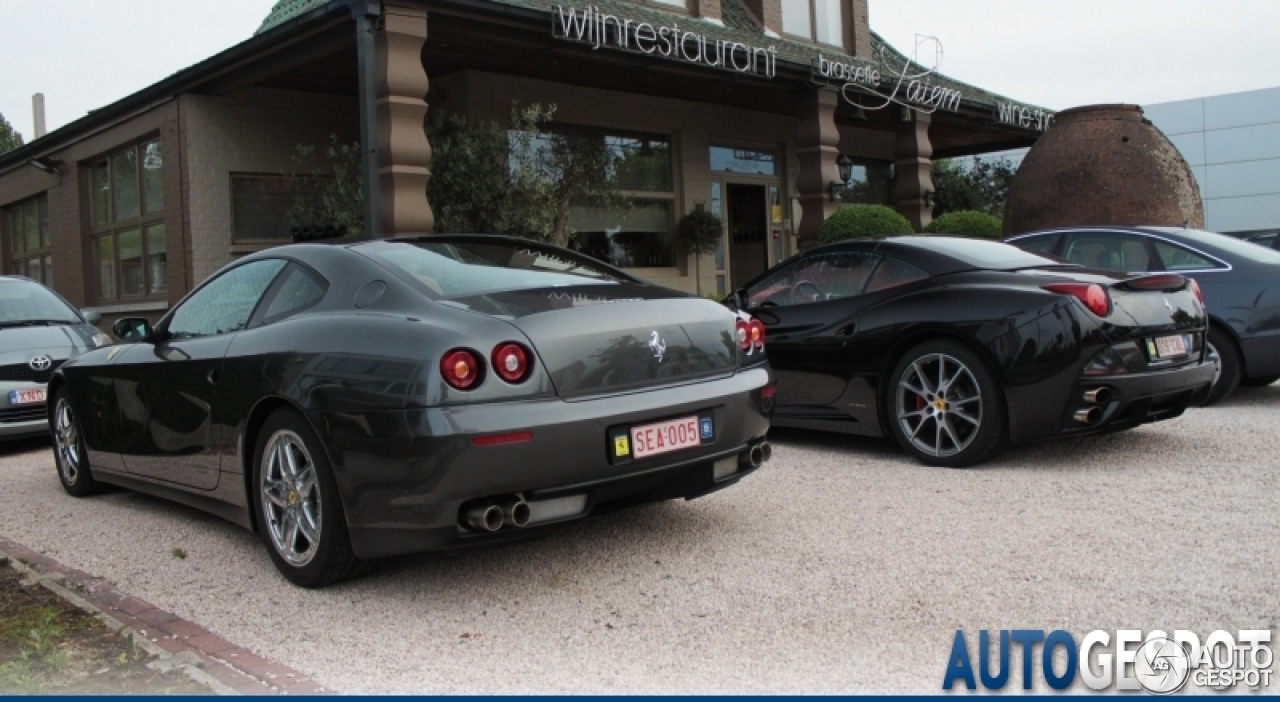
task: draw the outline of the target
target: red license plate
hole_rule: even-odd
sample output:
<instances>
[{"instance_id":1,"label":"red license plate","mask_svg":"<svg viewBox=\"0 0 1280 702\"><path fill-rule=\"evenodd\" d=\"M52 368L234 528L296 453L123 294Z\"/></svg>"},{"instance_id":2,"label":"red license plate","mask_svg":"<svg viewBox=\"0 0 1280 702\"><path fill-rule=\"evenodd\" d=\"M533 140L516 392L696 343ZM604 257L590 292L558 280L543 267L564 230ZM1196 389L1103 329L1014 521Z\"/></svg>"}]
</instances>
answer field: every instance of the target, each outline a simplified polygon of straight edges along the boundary
<instances>
[{"instance_id":1,"label":"red license plate","mask_svg":"<svg viewBox=\"0 0 1280 702\"><path fill-rule=\"evenodd\" d=\"M1187 355L1187 347L1183 336L1177 335L1175 336L1169 336L1159 337L1155 339L1157 349L1159 357L1164 358Z\"/></svg>"},{"instance_id":2,"label":"red license plate","mask_svg":"<svg viewBox=\"0 0 1280 702\"><path fill-rule=\"evenodd\" d=\"M637 459L699 446L701 443L698 416L690 416L683 418L634 427L630 431L632 446L632 456Z\"/></svg>"},{"instance_id":3,"label":"red license plate","mask_svg":"<svg viewBox=\"0 0 1280 702\"><path fill-rule=\"evenodd\" d=\"M37 389L10 391L8 399L10 405L41 403L46 401L46 388L39 388Z\"/></svg>"}]
</instances>

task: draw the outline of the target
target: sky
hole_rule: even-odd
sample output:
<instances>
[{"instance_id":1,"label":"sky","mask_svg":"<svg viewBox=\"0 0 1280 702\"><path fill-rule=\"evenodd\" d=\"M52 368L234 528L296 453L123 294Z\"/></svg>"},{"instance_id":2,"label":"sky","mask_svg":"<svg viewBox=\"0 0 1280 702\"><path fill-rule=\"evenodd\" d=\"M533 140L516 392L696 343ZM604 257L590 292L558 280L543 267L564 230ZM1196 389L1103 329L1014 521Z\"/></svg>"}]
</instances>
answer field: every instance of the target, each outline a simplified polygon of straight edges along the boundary
<instances>
[{"instance_id":1,"label":"sky","mask_svg":"<svg viewBox=\"0 0 1280 702\"><path fill-rule=\"evenodd\" d=\"M1280 86L1280 0L869 0L871 27L892 44L909 54L917 34L937 36L944 49L940 70L947 75L1014 99L1057 110L1079 105L1117 102L1149 104ZM31 95L43 91L50 131L250 37L275 0L0 0L0 112L29 141L32 135Z\"/></svg>"}]
</instances>

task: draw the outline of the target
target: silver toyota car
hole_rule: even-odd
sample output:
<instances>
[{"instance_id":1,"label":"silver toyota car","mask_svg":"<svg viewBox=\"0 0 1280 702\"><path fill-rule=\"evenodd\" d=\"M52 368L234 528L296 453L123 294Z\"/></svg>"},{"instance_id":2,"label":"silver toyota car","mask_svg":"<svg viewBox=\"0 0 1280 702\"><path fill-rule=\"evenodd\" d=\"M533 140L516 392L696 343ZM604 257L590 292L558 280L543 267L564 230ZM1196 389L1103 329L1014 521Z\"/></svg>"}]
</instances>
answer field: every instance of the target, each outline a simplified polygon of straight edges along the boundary
<instances>
[{"instance_id":1,"label":"silver toyota car","mask_svg":"<svg viewBox=\"0 0 1280 702\"><path fill-rule=\"evenodd\" d=\"M111 343L111 338L91 325L101 320L101 315L93 310L79 311L50 289L31 279L15 276L0 276L0 440L48 434L46 385L54 369L81 352Z\"/></svg>"}]
</instances>

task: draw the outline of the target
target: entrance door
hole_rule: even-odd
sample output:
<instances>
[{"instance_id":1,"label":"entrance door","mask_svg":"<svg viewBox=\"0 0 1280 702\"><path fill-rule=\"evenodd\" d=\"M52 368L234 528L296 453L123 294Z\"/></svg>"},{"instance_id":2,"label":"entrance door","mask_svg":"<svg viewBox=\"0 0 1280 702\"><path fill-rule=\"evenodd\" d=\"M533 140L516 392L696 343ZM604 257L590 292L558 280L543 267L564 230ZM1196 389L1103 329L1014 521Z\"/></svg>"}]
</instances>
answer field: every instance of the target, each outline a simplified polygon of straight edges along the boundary
<instances>
[{"instance_id":1,"label":"entrance door","mask_svg":"<svg viewBox=\"0 0 1280 702\"><path fill-rule=\"evenodd\" d=\"M765 185L727 183L726 188L727 201L726 206L728 214L727 223L731 244L731 280L734 287L741 287L765 271L768 266L768 211Z\"/></svg>"}]
</instances>

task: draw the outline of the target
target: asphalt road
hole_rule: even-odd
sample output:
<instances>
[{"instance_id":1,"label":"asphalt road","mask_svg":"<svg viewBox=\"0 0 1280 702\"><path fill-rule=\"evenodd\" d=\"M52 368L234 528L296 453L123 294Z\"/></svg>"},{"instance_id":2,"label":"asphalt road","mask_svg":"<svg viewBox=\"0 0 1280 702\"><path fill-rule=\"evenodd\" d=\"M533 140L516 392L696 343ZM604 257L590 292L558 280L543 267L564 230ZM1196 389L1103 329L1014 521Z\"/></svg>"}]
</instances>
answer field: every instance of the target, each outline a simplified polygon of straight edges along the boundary
<instances>
[{"instance_id":1,"label":"asphalt road","mask_svg":"<svg viewBox=\"0 0 1280 702\"><path fill-rule=\"evenodd\" d=\"M1111 630L1121 629L1280 630L1280 384L1242 392L1220 407L1194 410L1178 419L1111 436L1014 449L981 468L958 471L919 466L885 442L776 429L774 461L739 486L697 501L655 505L591 521L532 542L489 551L395 559L362 580L317 592L296 589L276 574L260 542L245 531L187 508L125 491L79 501L61 491L46 442L0 446L0 533L88 572L344 692L458 693L939 692L955 629L1024 629Z\"/></svg>"}]
</instances>

